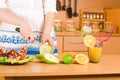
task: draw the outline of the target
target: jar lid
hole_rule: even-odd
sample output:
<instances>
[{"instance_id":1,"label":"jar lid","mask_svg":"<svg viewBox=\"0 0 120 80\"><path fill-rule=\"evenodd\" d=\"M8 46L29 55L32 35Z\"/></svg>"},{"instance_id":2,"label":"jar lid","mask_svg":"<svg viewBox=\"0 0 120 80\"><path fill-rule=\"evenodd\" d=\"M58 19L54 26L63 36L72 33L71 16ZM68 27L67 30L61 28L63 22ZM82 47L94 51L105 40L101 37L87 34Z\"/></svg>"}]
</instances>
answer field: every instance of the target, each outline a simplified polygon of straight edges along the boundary
<instances>
[{"instance_id":1,"label":"jar lid","mask_svg":"<svg viewBox=\"0 0 120 80\"><path fill-rule=\"evenodd\" d=\"M111 22L105 22L105 24L114 24Z\"/></svg>"},{"instance_id":2,"label":"jar lid","mask_svg":"<svg viewBox=\"0 0 120 80\"><path fill-rule=\"evenodd\" d=\"M54 22L62 22L62 20L54 20Z\"/></svg>"},{"instance_id":3,"label":"jar lid","mask_svg":"<svg viewBox=\"0 0 120 80\"><path fill-rule=\"evenodd\" d=\"M74 21L70 20L68 20L67 23L74 23Z\"/></svg>"}]
</instances>

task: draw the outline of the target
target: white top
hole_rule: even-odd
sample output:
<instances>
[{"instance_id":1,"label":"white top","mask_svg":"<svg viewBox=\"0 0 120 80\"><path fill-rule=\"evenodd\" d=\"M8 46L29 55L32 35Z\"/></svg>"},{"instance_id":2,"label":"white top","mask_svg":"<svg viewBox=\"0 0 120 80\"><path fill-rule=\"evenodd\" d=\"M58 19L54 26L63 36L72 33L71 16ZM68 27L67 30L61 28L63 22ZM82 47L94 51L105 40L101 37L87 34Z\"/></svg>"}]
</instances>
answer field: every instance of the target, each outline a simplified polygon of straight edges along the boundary
<instances>
[{"instance_id":1,"label":"white top","mask_svg":"<svg viewBox=\"0 0 120 80\"><path fill-rule=\"evenodd\" d=\"M44 14L45 14L50 11L55 12L56 12L56 0L0 0L0 8L7 8L18 15L22 17L23 17L29 21L31 25L33 30L41 30L40 28L44 27L43 26L42 27L44 19ZM6 30L10 29L11 31L12 27L9 26L10 27L6 28L4 29L8 29ZM5 27L1 28L0 29L2 29Z\"/></svg>"},{"instance_id":2,"label":"white top","mask_svg":"<svg viewBox=\"0 0 120 80\"><path fill-rule=\"evenodd\" d=\"M34 43L30 43L22 38L18 32L16 31L15 30L16 26L17 28L18 26L2 22L2 24L0 26L0 46L1 46L5 47L9 49L10 47L14 48L18 48L16 50L20 48L21 48L22 45L25 44L28 46L29 50L27 50L31 53L35 53L34 52L36 53L37 50L37 53L41 44L41 34L43 26L44 20L44 16L47 12L51 11L49 12L56 12L56 0L0 0L0 8L7 8L11 11L18 15L19 16L24 18L28 20L28 21L31 25L35 38L35 39ZM53 38L54 42L55 46L56 44L56 38L54 32L54 30L51 30L51 37ZM57 47L56 45L55 48ZM56 51L57 53L57 50Z\"/></svg>"}]
</instances>

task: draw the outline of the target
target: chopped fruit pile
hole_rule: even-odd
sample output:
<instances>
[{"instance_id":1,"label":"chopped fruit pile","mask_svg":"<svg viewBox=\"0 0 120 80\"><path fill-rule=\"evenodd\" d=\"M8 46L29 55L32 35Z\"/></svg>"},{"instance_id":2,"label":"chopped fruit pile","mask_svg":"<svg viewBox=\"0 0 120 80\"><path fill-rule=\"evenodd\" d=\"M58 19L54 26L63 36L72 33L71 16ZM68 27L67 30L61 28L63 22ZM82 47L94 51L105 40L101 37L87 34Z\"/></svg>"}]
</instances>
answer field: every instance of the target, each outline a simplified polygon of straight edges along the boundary
<instances>
[{"instance_id":1,"label":"chopped fruit pile","mask_svg":"<svg viewBox=\"0 0 120 80\"><path fill-rule=\"evenodd\" d=\"M79 64L85 64L89 62L88 56L87 56L84 54L77 54L74 52L65 52L61 54L58 56L61 60L62 58L62 62L65 64L70 64L76 62Z\"/></svg>"},{"instance_id":2,"label":"chopped fruit pile","mask_svg":"<svg viewBox=\"0 0 120 80\"><path fill-rule=\"evenodd\" d=\"M94 45L95 45L97 40L96 39L94 36L90 35L86 35L84 38L84 44L88 47L94 47Z\"/></svg>"},{"instance_id":3,"label":"chopped fruit pile","mask_svg":"<svg viewBox=\"0 0 120 80\"><path fill-rule=\"evenodd\" d=\"M5 48L4 47L0 48L0 57L2 57L6 58L10 60L21 60L25 58L27 52L27 48L24 46L23 45L22 49L17 52L13 49L11 49L7 52Z\"/></svg>"}]
</instances>

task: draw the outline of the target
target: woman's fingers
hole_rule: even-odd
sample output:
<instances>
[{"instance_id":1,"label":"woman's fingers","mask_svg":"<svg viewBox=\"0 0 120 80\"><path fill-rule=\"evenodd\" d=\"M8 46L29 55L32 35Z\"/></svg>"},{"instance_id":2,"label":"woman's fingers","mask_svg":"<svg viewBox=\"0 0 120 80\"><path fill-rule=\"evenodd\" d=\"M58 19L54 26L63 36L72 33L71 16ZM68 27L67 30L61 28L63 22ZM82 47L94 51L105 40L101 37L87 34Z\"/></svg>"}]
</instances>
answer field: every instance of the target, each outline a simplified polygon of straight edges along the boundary
<instances>
[{"instance_id":1,"label":"woman's fingers","mask_svg":"<svg viewBox=\"0 0 120 80\"><path fill-rule=\"evenodd\" d=\"M52 38L45 38L47 39L42 39L42 43L45 44L47 41L48 43L48 44L52 46L53 52L54 50L54 43Z\"/></svg>"},{"instance_id":2,"label":"woman's fingers","mask_svg":"<svg viewBox=\"0 0 120 80\"><path fill-rule=\"evenodd\" d=\"M34 35L32 33L29 37L28 35L28 39L31 43L32 42L34 41Z\"/></svg>"},{"instance_id":3,"label":"woman's fingers","mask_svg":"<svg viewBox=\"0 0 120 80\"><path fill-rule=\"evenodd\" d=\"M25 34L21 34L22 38L29 41L29 42L33 42L34 40L34 35L32 33L31 35Z\"/></svg>"},{"instance_id":4,"label":"woman's fingers","mask_svg":"<svg viewBox=\"0 0 120 80\"><path fill-rule=\"evenodd\" d=\"M50 38L48 42L52 47L54 51L54 43L52 39Z\"/></svg>"}]
</instances>

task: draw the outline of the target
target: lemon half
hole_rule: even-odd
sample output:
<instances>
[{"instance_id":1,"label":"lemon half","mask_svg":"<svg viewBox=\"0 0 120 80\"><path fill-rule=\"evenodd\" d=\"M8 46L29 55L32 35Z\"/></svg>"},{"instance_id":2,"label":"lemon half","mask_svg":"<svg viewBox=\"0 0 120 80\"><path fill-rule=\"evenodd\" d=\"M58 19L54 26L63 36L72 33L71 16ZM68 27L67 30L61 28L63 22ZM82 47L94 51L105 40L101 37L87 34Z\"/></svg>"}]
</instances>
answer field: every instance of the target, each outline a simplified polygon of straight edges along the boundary
<instances>
[{"instance_id":1,"label":"lemon half","mask_svg":"<svg viewBox=\"0 0 120 80\"><path fill-rule=\"evenodd\" d=\"M85 64L89 62L89 61L88 57L84 54L77 54L75 58L76 62L80 64Z\"/></svg>"}]
</instances>

